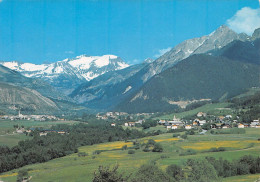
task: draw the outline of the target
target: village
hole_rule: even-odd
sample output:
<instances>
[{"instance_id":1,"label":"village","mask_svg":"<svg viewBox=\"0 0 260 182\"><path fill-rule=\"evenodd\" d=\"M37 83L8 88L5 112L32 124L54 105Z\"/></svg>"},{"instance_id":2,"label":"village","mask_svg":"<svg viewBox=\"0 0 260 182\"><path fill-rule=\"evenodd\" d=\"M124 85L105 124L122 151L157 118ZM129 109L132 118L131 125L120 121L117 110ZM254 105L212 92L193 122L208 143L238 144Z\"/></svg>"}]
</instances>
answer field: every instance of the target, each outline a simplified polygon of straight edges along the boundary
<instances>
[{"instance_id":1,"label":"village","mask_svg":"<svg viewBox=\"0 0 260 182\"><path fill-rule=\"evenodd\" d=\"M17 120L26 120L43 121L49 121L64 120L53 115L25 115L21 114L21 112L19 109L18 114L19 115L0 115L0 120L12 120L10 121Z\"/></svg>"},{"instance_id":2,"label":"village","mask_svg":"<svg viewBox=\"0 0 260 182\"><path fill-rule=\"evenodd\" d=\"M237 119L239 118L233 119L232 120L232 115L220 116L210 116L214 118L214 120L206 120L205 118L207 117L207 113L202 112L198 112L196 116L197 116L196 119L192 120L183 120L178 118L174 115L173 119L171 120L160 119L157 123L159 125L163 125L167 131L169 130L184 129L188 130L193 129L198 129L199 127L203 128L212 129L218 129L237 128L249 128L247 127L256 128L260 128L260 124L259 119L256 119L251 122L239 122ZM129 127L135 127L138 125L142 125L145 121L145 119L141 119L136 121L126 122L122 126ZM111 123L111 126L116 126L116 123ZM204 127L207 125L209 127Z\"/></svg>"}]
</instances>

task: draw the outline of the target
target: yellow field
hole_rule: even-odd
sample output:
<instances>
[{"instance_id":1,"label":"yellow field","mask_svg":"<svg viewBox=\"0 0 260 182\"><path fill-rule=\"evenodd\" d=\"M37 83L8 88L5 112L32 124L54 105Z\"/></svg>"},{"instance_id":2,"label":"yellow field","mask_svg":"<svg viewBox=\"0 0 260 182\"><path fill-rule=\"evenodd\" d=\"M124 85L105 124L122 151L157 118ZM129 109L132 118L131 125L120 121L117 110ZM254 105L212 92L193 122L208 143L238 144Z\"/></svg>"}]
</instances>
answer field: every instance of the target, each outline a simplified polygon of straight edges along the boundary
<instances>
[{"instance_id":1,"label":"yellow field","mask_svg":"<svg viewBox=\"0 0 260 182\"><path fill-rule=\"evenodd\" d=\"M19 175L17 174L19 173L14 173L10 174L0 175L0 178L10 177L15 176Z\"/></svg>"},{"instance_id":2,"label":"yellow field","mask_svg":"<svg viewBox=\"0 0 260 182\"><path fill-rule=\"evenodd\" d=\"M239 148L239 149L248 147L251 143L256 144L260 144L260 141L252 140L233 141L231 141L225 140L227 141L206 141L190 143L183 143L181 147L185 149L189 149L200 150L207 150L211 148L225 147L234 148Z\"/></svg>"},{"instance_id":3,"label":"yellow field","mask_svg":"<svg viewBox=\"0 0 260 182\"><path fill-rule=\"evenodd\" d=\"M82 152L91 152L91 153L95 151L96 150L106 150L119 149L123 147L125 145L127 145L127 147L132 147L133 145L133 143L131 142L118 141L118 142L105 143L93 145L94 146L87 146L83 148L80 148L79 151Z\"/></svg>"}]
</instances>

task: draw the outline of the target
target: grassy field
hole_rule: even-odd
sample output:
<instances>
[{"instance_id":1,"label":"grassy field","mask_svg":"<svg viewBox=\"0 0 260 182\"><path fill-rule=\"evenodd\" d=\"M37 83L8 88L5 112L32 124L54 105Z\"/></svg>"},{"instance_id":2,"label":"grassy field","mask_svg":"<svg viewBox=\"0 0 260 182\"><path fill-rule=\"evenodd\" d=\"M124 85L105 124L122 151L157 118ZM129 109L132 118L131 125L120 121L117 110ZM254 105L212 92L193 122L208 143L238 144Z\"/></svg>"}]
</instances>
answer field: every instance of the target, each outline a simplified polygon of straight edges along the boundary
<instances>
[{"instance_id":1,"label":"grassy field","mask_svg":"<svg viewBox=\"0 0 260 182\"><path fill-rule=\"evenodd\" d=\"M109 166L119 165L119 172L122 172L126 175L136 172L141 165L146 163L155 162L161 168L165 170L167 166L174 163L181 165L189 158L202 158L209 156L231 160L236 159L244 155L249 155L260 156L260 142L256 140L260 137L260 129L248 128L246 130L246 134L212 135L208 134L204 135L198 135L190 136L185 140L172 137L172 134L170 133L139 139L138 142L141 143L147 142L148 139L153 139L157 142L161 143L164 149L163 153L145 152L141 150L135 150L135 154L128 154L128 150L121 150L122 146L126 145L131 148L133 145L132 141L126 142L122 141L98 144L90 146L84 146L79 148L79 152L84 152L89 155L85 157L80 157L76 154L71 155L44 163L31 165L22 168L30 169L29 175L33 177L31 181L39 182L52 181L92 181L94 171L97 170L100 165ZM0 175L0 180L12 182L16 180L18 169ZM247 175L249 176L227 178L223 180L237 181L236 179L247 181L253 181L258 178L259 175ZM229 150L222 152L206 152L204 151L212 147L229 147ZM179 154L188 148L194 148L198 153L195 155L180 156ZM107 150L97 155L92 153L97 150ZM252 142L254 144L249 146Z\"/></svg>"},{"instance_id":2,"label":"grassy field","mask_svg":"<svg viewBox=\"0 0 260 182\"><path fill-rule=\"evenodd\" d=\"M202 106L195 109L184 112L178 113L174 113L166 115L161 116L156 118L157 119L171 119L175 116L174 115L178 118L180 118L189 117L194 115L198 113L199 112L206 112L207 114L219 116L217 115L224 115L230 113L230 112L231 111L226 108L231 104L227 103L215 103L213 104L207 104Z\"/></svg>"},{"instance_id":3,"label":"grassy field","mask_svg":"<svg viewBox=\"0 0 260 182\"><path fill-rule=\"evenodd\" d=\"M259 179L260 179L260 174L255 174L253 175L245 175L230 177L223 179L223 182L254 182Z\"/></svg>"},{"instance_id":4,"label":"grassy field","mask_svg":"<svg viewBox=\"0 0 260 182\"><path fill-rule=\"evenodd\" d=\"M19 141L22 140L29 138L23 134L12 133L15 131L14 125L24 126L26 128L33 128L38 127L49 128L54 125L61 124L70 124L79 123L76 121L49 121L45 122L39 121L18 120L16 121L4 120L0 120L0 145L6 145L10 147L18 144Z\"/></svg>"}]
</instances>

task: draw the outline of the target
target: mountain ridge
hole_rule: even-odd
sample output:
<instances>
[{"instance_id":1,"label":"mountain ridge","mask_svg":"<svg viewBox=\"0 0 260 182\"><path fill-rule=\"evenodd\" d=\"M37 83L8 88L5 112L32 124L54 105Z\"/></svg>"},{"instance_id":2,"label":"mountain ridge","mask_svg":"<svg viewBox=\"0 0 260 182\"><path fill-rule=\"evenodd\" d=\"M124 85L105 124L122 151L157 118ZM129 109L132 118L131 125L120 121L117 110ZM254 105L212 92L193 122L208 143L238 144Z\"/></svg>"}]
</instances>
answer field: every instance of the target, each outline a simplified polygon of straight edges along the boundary
<instances>
[{"instance_id":1,"label":"mountain ridge","mask_svg":"<svg viewBox=\"0 0 260 182\"><path fill-rule=\"evenodd\" d=\"M53 63L47 64L40 64L40 65L29 63L21 63L16 61L8 62L0 62L2 65L19 72L23 74L24 76L32 78L40 78L53 86L58 90L62 92L67 95L71 93L74 89L85 81L89 81L107 72L123 69L130 66L124 62L120 57L112 55L94 56L82 55L72 59L67 59Z\"/></svg>"}]
</instances>

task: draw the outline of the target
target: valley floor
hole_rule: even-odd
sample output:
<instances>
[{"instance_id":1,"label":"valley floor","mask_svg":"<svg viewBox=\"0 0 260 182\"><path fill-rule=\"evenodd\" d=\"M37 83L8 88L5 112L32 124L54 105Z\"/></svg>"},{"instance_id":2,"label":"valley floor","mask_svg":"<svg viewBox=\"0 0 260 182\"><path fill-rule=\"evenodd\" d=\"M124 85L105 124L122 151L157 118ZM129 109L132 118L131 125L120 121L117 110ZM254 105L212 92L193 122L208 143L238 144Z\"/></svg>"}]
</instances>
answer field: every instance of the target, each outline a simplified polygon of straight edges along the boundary
<instances>
[{"instance_id":1,"label":"valley floor","mask_svg":"<svg viewBox=\"0 0 260 182\"><path fill-rule=\"evenodd\" d=\"M168 165L173 164L177 164L182 165L188 158L202 158L209 156L230 160L237 159L242 156L247 155L260 156L260 141L257 140L260 138L260 129L252 128L247 128L245 134L236 134L214 135L207 133L204 135L189 135L187 140L175 137L170 133L140 139L136 140L140 143L147 142L148 139L152 139L162 144L164 151L160 153L154 152L144 152L142 149L136 150L134 154L128 154L128 150L120 150L126 144L128 148L133 146L133 142L131 141L126 142L122 141L98 144L90 146L84 146L79 148L79 152L84 152L88 155L84 157L79 157L78 154L74 154L64 157L52 160L45 163L29 165L22 168L23 169L30 169L29 174L32 178L31 181L35 182L58 181L67 182L76 181L92 181L93 177L93 173L97 170L100 165L109 166L119 165L119 171L126 175L135 173L141 165L152 162L157 164L161 169L165 170ZM259 178L260 174L256 175L237 176L223 179L223 181L253 181ZM0 180L10 182L16 181L17 173L20 169L17 169L6 173L0 174ZM181 153L188 149L194 149L197 153L194 155L190 155L180 156ZM219 152L209 152L207 151L214 147L225 147L227 151ZM105 150L99 154L93 154L93 152L99 150Z\"/></svg>"}]
</instances>

